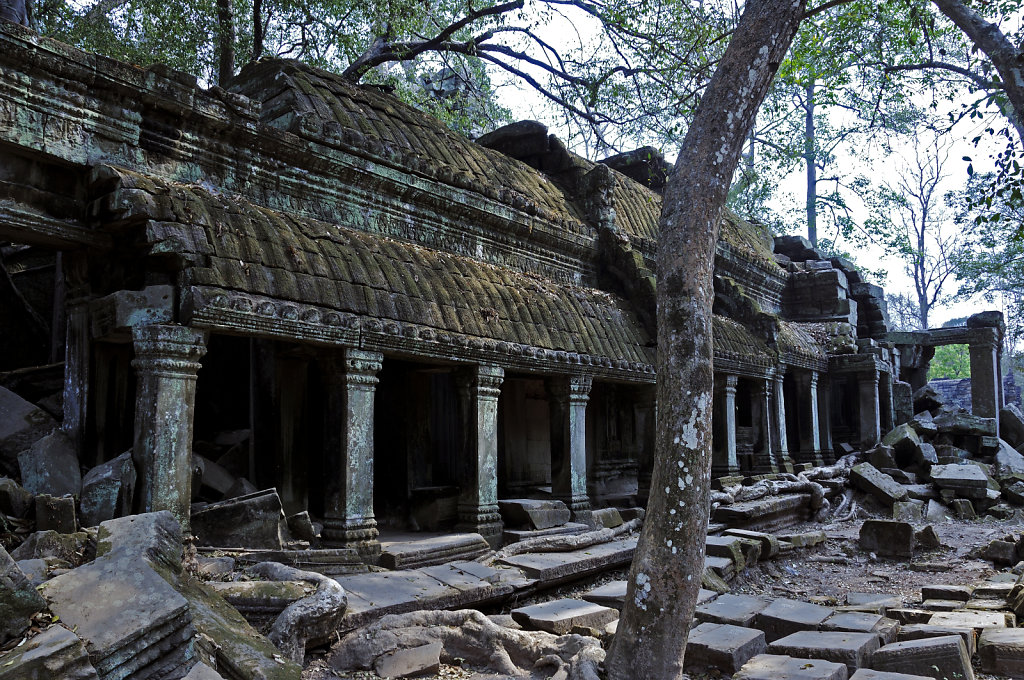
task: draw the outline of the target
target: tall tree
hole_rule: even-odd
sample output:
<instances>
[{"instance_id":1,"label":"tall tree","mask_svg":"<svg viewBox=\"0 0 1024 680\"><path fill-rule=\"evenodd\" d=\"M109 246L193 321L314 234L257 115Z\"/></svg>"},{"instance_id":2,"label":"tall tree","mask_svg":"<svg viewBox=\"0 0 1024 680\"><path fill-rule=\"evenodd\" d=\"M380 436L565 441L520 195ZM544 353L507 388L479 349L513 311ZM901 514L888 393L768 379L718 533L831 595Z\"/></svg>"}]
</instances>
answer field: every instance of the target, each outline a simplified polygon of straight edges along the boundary
<instances>
[{"instance_id":1,"label":"tall tree","mask_svg":"<svg viewBox=\"0 0 1024 680\"><path fill-rule=\"evenodd\" d=\"M657 310L658 331L657 440L648 515L629 574L625 606L606 663L610 680L635 678L682 679L685 647L704 564L703 542L709 510L713 363L712 314L714 254L723 210L730 184L755 117L798 27L804 11L804 0L750 0L692 120L667 186L659 225Z\"/></svg>"}]
</instances>

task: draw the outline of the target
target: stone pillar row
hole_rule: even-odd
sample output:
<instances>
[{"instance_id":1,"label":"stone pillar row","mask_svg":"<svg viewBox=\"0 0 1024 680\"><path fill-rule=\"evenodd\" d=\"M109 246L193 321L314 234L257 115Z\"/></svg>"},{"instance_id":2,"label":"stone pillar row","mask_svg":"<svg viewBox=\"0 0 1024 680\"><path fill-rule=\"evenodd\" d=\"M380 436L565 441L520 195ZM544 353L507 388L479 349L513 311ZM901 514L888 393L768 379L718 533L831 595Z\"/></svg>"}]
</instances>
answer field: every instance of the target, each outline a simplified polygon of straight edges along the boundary
<instances>
[{"instance_id":1,"label":"stone pillar row","mask_svg":"<svg viewBox=\"0 0 1024 680\"><path fill-rule=\"evenodd\" d=\"M497 502L498 401L504 374L502 367L490 365L480 365L457 372L455 378L461 407L464 438L461 477L461 493L458 504L458 519L457 530L480 533L495 550L501 546L503 524Z\"/></svg>"},{"instance_id":2,"label":"stone pillar row","mask_svg":"<svg viewBox=\"0 0 1024 680\"><path fill-rule=\"evenodd\" d=\"M550 378L547 382L547 388L550 398L551 420L552 492L554 497L564 501L570 510L573 521L592 524L590 501L587 490L586 440L586 409L593 380L589 374Z\"/></svg>"},{"instance_id":3,"label":"stone pillar row","mask_svg":"<svg viewBox=\"0 0 1024 680\"><path fill-rule=\"evenodd\" d=\"M726 375L724 388L725 402L724 406L727 461L729 473L739 472L737 435L736 428L736 399L738 380L738 375Z\"/></svg>"}]
</instances>

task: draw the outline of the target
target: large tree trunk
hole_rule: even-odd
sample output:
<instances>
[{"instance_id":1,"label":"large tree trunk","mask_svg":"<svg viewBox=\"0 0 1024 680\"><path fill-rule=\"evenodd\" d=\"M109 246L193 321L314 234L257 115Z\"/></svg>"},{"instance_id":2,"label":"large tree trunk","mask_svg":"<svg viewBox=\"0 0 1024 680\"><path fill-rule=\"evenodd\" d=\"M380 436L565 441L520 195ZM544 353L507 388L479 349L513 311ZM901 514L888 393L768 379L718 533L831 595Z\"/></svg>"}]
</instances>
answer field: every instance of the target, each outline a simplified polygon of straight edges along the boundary
<instances>
[{"instance_id":1,"label":"large tree trunk","mask_svg":"<svg viewBox=\"0 0 1024 680\"><path fill-rule=\"evenodd\" d=\"M28 9L26 0L0 0L0 20L4 20L27 26L29 25L28 16Z\"/></svg>"},{"instance_id":2,"label":"large tree trunk","mask_svg":"<svg viewBox=\"0 0 1024 680\"><path fill-rule=\"evenodd\" d=\"M235 67L235 42L236 36L233 7L230 0L217 0L218 24L218 55L219 59L218 70L218 84L225 88L234 75Z\"/></svg>"},{"instance_id":3,"label":"large tree trunk","mask_svg":"<svg viewBox=\"0 0 1024 680\"><path fill-rule=\"evenodd\" d=\"M961 29L980 50L987 55L998 73L1011 107L1013 111L1004 111L1016 129L1022 141L1024 141L1024 47L1015 47L997 25L990 23L961 0L932 0L939 10Z\"/></svg>"},{"instance_id":4,"label":"large tree trunk","mask_svg":"<svg viewBox=\"0 0 1024 680\"><path fill-rule=\"evenodd\" d=\"M815 150L816 134L814 114L815 106L815 81L812 79L805 89L805 126L804 157L806 165L806 211L808 238L813 246L817 247L816 213L817 209L817 162Z\"/></svg>"},{"instance_id":5,"label":"large tree trunk","mask_svg":"<svg viewBox=\"0 0 1024 680\"><path fill-rule=\"evenodd\" d=\"M797 30L805 4L804 0L750 0L722 59L700 103L667 186L660 223L657 300L658 341L657 434L652 485L648 514L629 576L625 606L606 663L609 680L636 678L666 680L682 678L685 646L703 569L704 541L708 521L711 461L713 264L723 207L746 137L775 74Z\"/></svg>"}]
</instances>

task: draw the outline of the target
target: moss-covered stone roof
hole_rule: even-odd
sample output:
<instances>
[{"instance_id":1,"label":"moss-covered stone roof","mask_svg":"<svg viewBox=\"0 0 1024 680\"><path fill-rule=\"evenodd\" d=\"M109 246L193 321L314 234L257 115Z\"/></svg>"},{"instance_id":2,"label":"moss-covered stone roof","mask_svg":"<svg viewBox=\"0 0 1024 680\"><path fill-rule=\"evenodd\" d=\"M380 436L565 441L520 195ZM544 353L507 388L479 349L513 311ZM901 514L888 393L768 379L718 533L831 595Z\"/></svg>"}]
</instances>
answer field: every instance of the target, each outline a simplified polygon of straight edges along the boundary
<instances>
[{"instance_id":1,"label":"moss-covered stone roof","mask_svg":"<svg viewBox=\"0 0 1024 680\"><path fill-rule=\"evenodd\" d=\"M326 137L337 137L359 146L361 141L374 140L383 146L384 155L397 158L406 170L428 169L430 175L455 186L470 187L519 209L542 216L570 229L581 229L585 220L581 212L548 177L525 164L496 151L476 144L452 131L436 119L407 105L376 87L355 85L337 75L292 60L266 59L246 67L232 83L231 89L262 103L261 122L276 127L301 131L305 128L317 129ZM379 145L365 144L367 151Z\"/></svg>"},{"instance_id":2,"label":"moss-covered stone roof","mask_svg":"<svg viewBox=\"0 0 1024 680\"><path fill-rule=\"evenodd\" d=\"M788 364L822 371L827 370L828 324L822 323L801 323L779 320L777 343L781 360Z\"/></svg>"},{"instance_id":3,"label":"moss-covered stone roof","mask_svg":"<svg viewBox=\"0 0 1024 680\"><path fill-rule=\"evenodd\" d=\"M153 251L173 253L186 258L186 283L308 305L380 320L417 324L445 332L613 359L617 361L651 363L645 348L650 340L625 301L596 289L557 283L537 276L362 231L269 210L236 197L215 194L200 186L168 182L117 168L122 215L149 219L146 236Z\"/></svg>"}]
</instances>

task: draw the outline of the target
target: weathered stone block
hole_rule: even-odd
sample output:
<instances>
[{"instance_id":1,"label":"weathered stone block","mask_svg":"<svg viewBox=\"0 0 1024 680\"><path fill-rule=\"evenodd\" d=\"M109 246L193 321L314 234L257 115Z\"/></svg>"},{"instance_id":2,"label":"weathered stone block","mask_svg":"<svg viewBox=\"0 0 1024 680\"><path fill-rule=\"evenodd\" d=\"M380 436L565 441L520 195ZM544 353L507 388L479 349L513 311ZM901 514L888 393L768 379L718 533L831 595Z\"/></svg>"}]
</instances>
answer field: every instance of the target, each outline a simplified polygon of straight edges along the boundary
<instances>
[{"instance_id":1,"label":"weathered stone block","mask_svg":"<svg viewBox=\"0 0 1024 680\"><path fill-rule=\"evenodd\" d=\"M882 440L882 445L892 447L896 462L905 464L915 459L919 448L922 442L916 430L909 424L905 423L891 430Z\"/></svg>"},{"instance_id":2,"label":"weathered stone block","mask_svg":"<svg viewBox=\"0 0 1024 680\"><path fill-rule=\"evenodd\" d=\"M890 446L883 443L875 447L868 452L868 462L879 470L889 468L897 468L897 462L894 453L894 449Z\"/></svg>"},{"instance_id":3,"label":"weathered stone block","mask_svg":"<svg viewBox=\"0 0 1024 680\"><path fill-rule=\"evenodd\" d=\"M897 635L897 641L903 641L946 636L951 635L960 635L963 639L966 648L969 655L973 657L976 647L977 634L974 628L970 627L941 626L924 623L915 623L902 626Z\"/></svg>"},{"instance_id":4,"label":"weathered stone block","mask_svg":"<svg viewBox=\"0 0 1024 680\"><path fill-rule=\"evenodd\" d=\"M621 610L624 604L627 588L627 582L624 580L616 580L592 589L582 595L583 599L603 606L615 608Z\"/></svg>"},{"instance_id":5,"label":"weathered stone block","mask_svg":"<svg viewBox=\"0 0 1024 680\"><path fill-rule=\"evenodd\" d=\"M882 473L869 463L862 463L853 467L850 473L850 483L856 488L870 494L880 502L890 507L896 502L907 500L907 490L890 477Z\"/></svg>"},{"instance_id":6,"label":"weathered stone block","mask_svg":"<svg viewBox=\"0 0 1024 680\"><path fill-rule=\"evenodd\" d=\"M46 412L6 388L0 387L0 460L4 461L8 467L13 468L17 455L54 430L57 426L56 421Z\"/></svg>"},{"instance_id":7,"label":"weathered stone block","mask_svg":"<svg viewBox=\"0 0 1024 680\"><path fill-rule=\"evenodd\" d=\"M206 546L281 549L285 536L285 520L280 498L273 488L256 493L211 504L191 515L192 530L198 540L198 545Z\"/></svg>"},{"instance_id":8,"label":"weathered stone block","mask_svg":"<svg viewBox=\"0 0 1024 680\"><path fill-rule=\"evenodd\" d=\"M78 459L73 442L62 430L55 430L33 443L31 447L18 454L18 462L24 488L34 494L46 494L57 496L80 494L82 482Z\"/></svg>"},{"instance_id":9,"label":"weathered stone block","mask_svg":"<svg viewBox=\"0 0 1024 680\"><path fill-rule=\"evenodd\" d=\"M880 645L878 636L873 633L841 632L836 631L800 631L770 643L769 649L772 653L783 654L806 659L821 659L845 664L850 673L861 667L868 665L872 654Z\"/></svg>"},{"instance_id":10,"label":"weathered stone block","mask_svg":"<svg viewBox=\"0 0 1024 680\"><path fill-rule=\"evenodd\" d=\"M90 660L82 641L73 633L60 625L54 625L3 656L0 665L0 680L98 680L98 675Z\"/></svg>"},{"instance_id":11,"label":"weathered stone block","mask_svg":"<svg viewBox=\"0 0 1024 680\"><path fill-rule=\"evenodd\" d=\"M62 534L74 533L77 527L75 511L75 501L73 497L55 497L44 494L35 497L35 510L36 526L38 530L43 531L52 530Z\"/></svg>"},{"instance_id":12,"label":"weathered stone block","mask_svg":"<svg viewBox=\"0 0 1024 680\"><path fill-rule=\"evenodd\" d=\"M820 625L818 630L827 631L832 631L866 633L872 633L878 637L881 644L886 644L896 641L896 637L900 627L899 621L877 614L865 612L841 612L835 614Z\"/></svg>"},{"instance_id":13,"label":"weathered stone block","mask_svg":"<svg viewBox=\"0 0 1024 680\"><path fill-rule=\"evenodd\" d=\"M728 624L743 627L750 627L757 614L769 605L769 600L757 596L731 594L727 593L720 596L711 602L697 607L694 617L696 621L721 624Z\"/></svg>"},{"instance_id":14,"label":"weathered stone block","mask_svg":"<svg viewBox=\"0 0 1024 680\"><path fill-rule=\"evenodd\" d=\"M758 541L761 547L760 554L760 559L767 559L772 558L778 555L780 548L778 538L771 534L760 532L741 529L735 529L729 528L722 533L727 536L733 536L744 539Z\"/></svg>"},{"instance_id":15,"label":"weathered stone block","mask_svg":"<svg viewBox=\"0 0 1024 680\"><path fill-rule=\"evenodd\" d=\"M592 511L592 517L595 523L598 528L615 528L620 526L624 523L619 511L615 508L611 507L609 508L604 508Z\"/></svg>"},{"instance_id":16,"label":"weathered stone block","mask_svg":"<svg viewBox=\"0 0 1024 680\"><path fill-rule=\"evenodd\" d=\"M973 680L974 676L967 650L960 635L954 635L899 642L884 646L874 653L872 664L876 670L898 672L923 672L936 680Z\"/></svg>"},{"instance_id":17,"label":"weathered stone block","mask_svg":"<svg viewBox=\"0 0 1024 680\"><path fill-rule=\"evenodd\" d=\"M933 386L927 384L915 391L912 396L915 414L925 411L931 411L941 406L946 402L943 398Z\"/></svg>"},{"instance_id":18,"label":"weathered stone block","mask_svg":"<svg viewBox=\"0 0 1024 680\"><path fill-rule=\"evenodd\" d=\"M908 500L894 503L893 508L893 519L897 521L914 523L923 521L925 505L923 501L917 500Z\"/></svg>"},{"instance_id":19,"label":"weathered stone block","mask_svg":"<svg viewBox=\"0 0 1024 680\"><path fill-rule=\"evenodd\" d=\"M222 676L203 662L198 662L188 673L182 680L224 680L223 676Z\"/></svg>"},{"instance_id":20,"label":"weathered stone block","mask_svg":"<svg viewBox=\"0 0 1024 680\"><path fill-rule=\"evenodd\" d=\"M46 603L19 568L13 559L1 545L0 548L0 645L28 628L31 615L45 607Z\"/></svg>"},{"instance_id":21,"label":"weathered stone block","mask_svg":"<svg viewBox=\"0 0 1024 680\"><path fill-rule=\"evenodd\" d=\"M982 670L988 673L1016 678L1024 677L1024 629L989 628L982 631L978 644L978 655L981 662Z\"/></svg>"},{"instance_id":22,"label":"weathered stone block","mask_svg":"<svg viewBox=\"0 0 1024 680\"><path fill-rule=\"evenodd\" d=\"M956 584L938 584L922 586L921 591L922 600L938 599L953 600L962 602L966 602L970 600L974 589L972 586Z\"/></svg>"},{"instance_id":23,"label":"weathered stone block","mask_svg":"<svg viewBox=\"0 0 1024 680\"><path fill-rule=\"evenodd\" d=\"M706 536L706 555L724 558L731 560L737 573L758 560L760 553L760 542L749 542L745 539L732 536Z\"/></svg>"},{"instance_id":24,"label":"weathered stone block","mask_svg":"<svg viewBox=\"0 0 1024 680\"><path fill-rule=\"evenodd\" d=\"M735 673L751 658L766 651L767 647L763 631L724 624L702 623L690 630L685 653L686 668L699 669L710 667L716 668L726 673Z\"/></svg>"},{"instance_id":25,"label":"weathered stone block","mask_svg":"<svg viewBox=\"0 0 1024 680\"><path fill-rule=\"evenodd\" d=\"M436 673L439 668L442 646L441 641L437 641L416 647L396 650L383 655L374 662L374 669L381 678L400 678L411 677Z\"/></svg>"},{"instance_id":26,"label":"weathered stone block","mask_svg":"<svg viewBox=\"0 0 1024 680\"><path fill-rule=\"evenodd\" d=\"M999 439L999 448L995 455L991 471L993 477L1001 484L1011 484L1015 482L1024 480L1024 456L1003 440Z\"/></svg>"},{"instance_id":27,"label":"weathered stone block","mask_svg":"<svg viewBox=\"0 0 1024 680\"><path fill-rule=\"evenodd\" d=\"M848 680L931 680L929 677L902 673L879 671L871 669L858 669Z\"/></svg>"},{"instance_id":28,"label":"weathered stone block","mask_svg":"<svg viewBox=\"0 0 1024 680\"><path fill-rule=\"evenodd\" d=\"M783 655L762 654L752 658L733 676L733 680L846 680L848 675L846 665L822 660L816 660L798 659Z\"/></svg>"},{"instance_id":29,"label":"weathered stone block","mask_svg":"<svg viewBox=\"0 0 1024 680\"><path fill-rule=\"evenodd\" d=\"M755 618L755 626L763 630L769 643L797 632L808 630L817 630L820 624L835 613L832 609L795 600L784 598L779 598L774 600L757 614Z\"/></svg>"},{"instance_id":30,"label":"weathered stone block","mask_svg":"<svg viewBox=\"0 0 1024 680\"><path fill-rule=\"evenodd\" d=\"M16 560L51 558L56 558L76 566L81 563L89 542L89 535L84 532L78 532L71 534L62 534L52 530L34 532L19 546L10 555Z\"/></svg>"},{"instance_id":31,"label":"weathered stone block","mask_svg":"<svg viewBox=\"0 0 1024 680\"><path fill-rule=\"evenodd\" d=\"M981 554L984 558L990 560L998 565L1002 565L1011 566L1017 563L1018 557L1015 543L1001 540L993 540L984 548Z\"/></svg>"},{"instance_id":32,"label":"weathered stone block","mask_svg":"<svg viewBox=\"0 0 1024 680\"><path fill-rule=\"evenodd\" d=\"M565 598L511 610L511 614L516 622L527 628L541 630L559 635L567 634L575 627L593 628L599 630L612 621L618 619L618 613L615 609L580 600Z\"/></svg>"},{"instance_id":33,"label":"weathered stone block","mask_svg":"<svg viewBox=\"0 0 1024 680\"><path fill-rule=\"evenodd\" d=\"M14 480L4 477L0 477L0 513L19 518L24 518L32 507L33 501L33 494L17 484Z\"/></svg>"},{"instance_id":34,"label":"weathered stone block","mask_svg":"<svg viewBox=\"0 0 1024 680\"><path fill-rule=\"evenodd\" d=\"M988 479L984 472L979 466L972 464L946 464L932 466L930 475L934 483L941 488L947 488L956 490L976 488L981 489L987 488Z\"/></svg>"},{"instance_id":35,"label":"weathered stone block","mask_svg":"<svg viewBox=\"0 0 1024 680\"><path fill-rule=\"evenodd\" d=\"M859 545L861 549L885 556L904 557L912 557L916 542L913 524L891 520L866 520L862 525L859 536Z\"/></svg>"},{"instance_id":36,"label":"weathered stone block","mask_svg":"<svg viewBox=\"0 0 1024 680\"><path fill-rule=\"evenodd\" d=\"M82 489L80 503L82 525L88 527L97 525L104 521L120 516L130 514L136 479L136 473L130 452L126 452L115 458L90 469L82 480Z\"/></svg>"},{"instance_id":37,"label":"weathered stone block","mask_svg":"<svg viewBox=\"0 0 1024 680\"><path fill-rule=\"evenodd\" d=\"M955 611L937 612L930 617L928 623L932 625L956 627L958 628L971 627L980 633L984 628L995 627L1003 628L1014 625L1012 613L998 613L960 610ZM1008 617L1012 618L1009 622Z\"/></svg>"},{"instance_id":38,"label":"weathered stone block","mask_svg":"<svg viewBox=\"0 0 1024 680\"><path fill-rule=\"evenodd\" d=\"M498 501L499 509L506 526L511 527L526 527L534 529L545 529L566 524L570 519L570 511L562 501L556 500L510 499Z\"/></svg>"},{"instance_id":39,"label":"weathered stone block","mask_svg":"<svg viewBox=\"0 0 1024 680\"><path fill-rule=\"evenodd\" d=\"M1024 415L1015 404L1007 404L999 411L999 427L1001 437L1008 442L1010 446L1017 447L1024 443Z\"/></svg>"},{"instance_id":40,"label":"weathered stone block","mask_svg":"<svg viewBox=\"0 0 1024 680\"><path fill-rule=\"evenodd\" d=\"M957 434L964 434L978 436L996 436L996 418L984 418L962 411L942 412L933 419L940 433Z\"/></svg>"}]
</instances>

